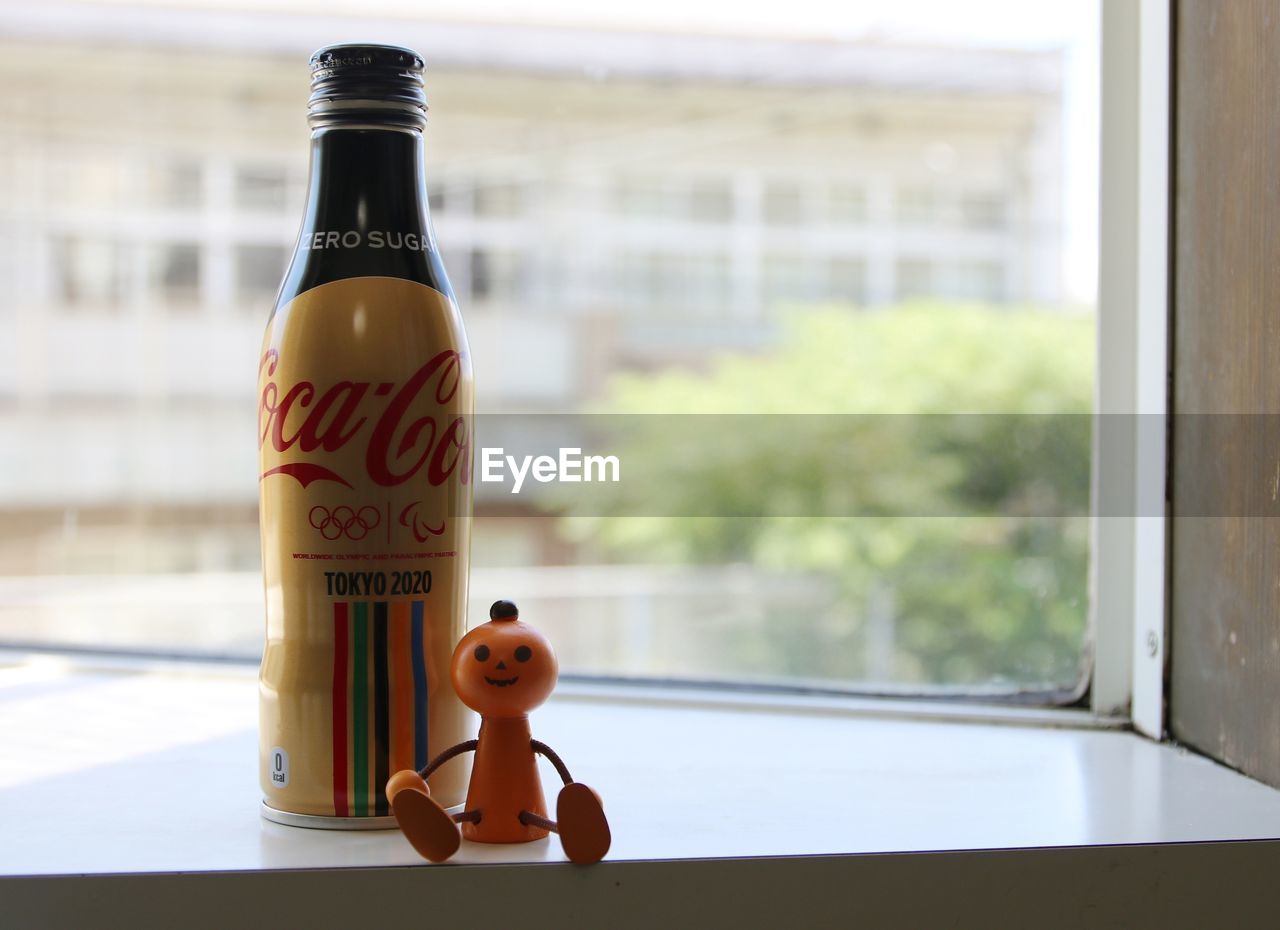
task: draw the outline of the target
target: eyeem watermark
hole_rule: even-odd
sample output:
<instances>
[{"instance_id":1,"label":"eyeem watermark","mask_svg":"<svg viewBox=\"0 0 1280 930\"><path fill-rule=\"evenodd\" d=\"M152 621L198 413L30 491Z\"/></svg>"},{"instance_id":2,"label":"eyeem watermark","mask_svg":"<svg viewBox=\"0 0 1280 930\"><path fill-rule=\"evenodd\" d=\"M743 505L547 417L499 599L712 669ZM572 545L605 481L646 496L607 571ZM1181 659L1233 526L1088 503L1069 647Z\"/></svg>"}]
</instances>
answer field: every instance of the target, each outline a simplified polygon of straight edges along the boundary
<instances>
[{"instance_id":1,"label":"eyeem watermark","mask_svg":"<svg viewBox=\"0 0 1280 930\"><path fill-rule=\"evenodd\" d=\"M583 455L581 448L560 448L558 456L544 455L519 457L505 454L503 447L483 447L481 454L481 481L504 483L510 474L512 481L511 494L519 494L527 478L531 477L539 483L616 482L620 481L620 461L617 456Z\"/></svg>"}]
</instances>

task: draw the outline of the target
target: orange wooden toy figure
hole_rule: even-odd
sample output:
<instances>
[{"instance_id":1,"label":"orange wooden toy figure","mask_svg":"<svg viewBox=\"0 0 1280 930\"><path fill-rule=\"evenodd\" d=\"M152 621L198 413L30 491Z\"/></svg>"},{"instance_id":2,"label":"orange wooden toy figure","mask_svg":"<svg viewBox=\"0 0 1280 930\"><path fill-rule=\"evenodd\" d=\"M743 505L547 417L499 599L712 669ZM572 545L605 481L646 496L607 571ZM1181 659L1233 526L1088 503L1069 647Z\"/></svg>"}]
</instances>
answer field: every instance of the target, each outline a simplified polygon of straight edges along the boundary
<instances>
[{"instance_id":1,"label":"orange wooden toy figure","mask_svg":"<svg viewBox=\"0 0 1280 930\"><path fill-rule=\"evenodd\" d=\"M558 662L547 638L520 620L515 603L499 600L490 608L490 621L465 634L453 653L450 680L462 702L483 716L478 737L445 750L420 771L408 769L395 773L387 782L386 793L400 828L416 850L431 862L443 862L457 851L461 838L484 843L517 843L535 840L557 831L567 857L576 864L597 863L608 851L612 837L598 795L586 785L573 781L566 766L551 748L532 738L528 714L549 698L558 677ZM426 779L442 764L467 751L476 752L464 811L451 815L431 795ZM556 820L549 820L535 756L545 755L565 782L557 798Z\"/></svg>"}]
</instances>

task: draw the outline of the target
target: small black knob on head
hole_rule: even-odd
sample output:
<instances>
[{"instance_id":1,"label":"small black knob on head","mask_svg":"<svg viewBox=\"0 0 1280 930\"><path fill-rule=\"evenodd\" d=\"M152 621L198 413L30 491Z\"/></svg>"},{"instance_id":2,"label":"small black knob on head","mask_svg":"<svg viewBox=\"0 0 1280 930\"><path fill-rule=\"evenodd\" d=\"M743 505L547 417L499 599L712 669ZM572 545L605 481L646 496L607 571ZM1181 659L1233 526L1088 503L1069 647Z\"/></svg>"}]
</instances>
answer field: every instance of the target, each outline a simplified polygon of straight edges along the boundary
<instances>
[{"instance_id":1,"label":"small black knob on head","mask_svg":"<svg viewBox=\"0 0 1280 930\"><path fill-rule=\"evenodd\" d=\"M515 620L519 618L519 612L517 607L514 602L507 600L498 600L493 603L489 612L491 620Z\"/></svg>"}]
</instances>

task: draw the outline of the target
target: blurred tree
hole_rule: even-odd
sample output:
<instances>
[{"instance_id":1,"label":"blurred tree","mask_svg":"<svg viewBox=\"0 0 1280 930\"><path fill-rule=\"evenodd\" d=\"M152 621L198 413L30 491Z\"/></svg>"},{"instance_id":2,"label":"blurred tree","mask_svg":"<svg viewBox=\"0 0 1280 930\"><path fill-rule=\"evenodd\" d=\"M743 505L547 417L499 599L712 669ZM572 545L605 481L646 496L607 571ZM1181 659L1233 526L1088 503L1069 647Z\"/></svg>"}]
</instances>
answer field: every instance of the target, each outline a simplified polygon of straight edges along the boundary
<instances>
[{"instance_id":1,"label":"blurred tree","mask_svg":"<svg viewBox=\"0 0 1280 930\"><path fill-rule=\"evenodd\" d=\"M767 355L723 355L702 370L619 375L602 413L696 415L614 417L622 427L616 442L627 472L619 485L597 485L587 515L570 518L569 532L621 557L689 564L738 561L787 572L810 572L835 582L842 603L827 617L789 615L721 643L745 670L800 676L948 685L1070 686L1081 672L1087 602L1088 511L1094 346L1092 317L1078 314L919 303L887 312L857 313L835 308L791 313L778 349Z\"/></svg>"}]
</instances>

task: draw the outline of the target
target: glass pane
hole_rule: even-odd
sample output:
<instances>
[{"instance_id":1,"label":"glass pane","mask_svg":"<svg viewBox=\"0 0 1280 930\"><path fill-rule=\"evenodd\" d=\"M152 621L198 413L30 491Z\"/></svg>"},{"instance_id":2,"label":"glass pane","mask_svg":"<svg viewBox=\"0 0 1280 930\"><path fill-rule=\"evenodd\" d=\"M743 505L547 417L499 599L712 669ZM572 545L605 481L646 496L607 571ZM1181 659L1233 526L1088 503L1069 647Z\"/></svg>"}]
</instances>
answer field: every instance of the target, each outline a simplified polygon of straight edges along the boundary
<instances>
[{"instance_id":1,"label":"glass pane","mask_svg":"<svg viewBox=\"0 0 1280 930\"><path fill-rule=\"evenodd\" d=\"M828 190L825 204L829 221L840 224L861 224L867 220L868 203L866 189L860 186L844 183L838 183L831 186Z\"/></svg>"},{"instance_id":2,"label":"glass pane","mask_svg":"<svg viewBox=\"0 0 1280 930\"><path fill-rule=\"evenodd\" d=\"M434 184L428 184L428 192L429 208L433 215L442 212L446 209L446 198L445 189L441 186Z\"/></svg>"},{"instance_id":3,"label":"glass pane","mask_svg":"<svg viewBox=\"0 0 1280 930\"><path fill-rule=\"evenodd\" d=\"M506 218L518 216L525 208L526 193L522 186L513 183L491 182L481 182L474 191L474 209L476 214L483 217Z\"/></svg>"},{"instance_id":4,"label":"glass pane","mask_svg":"<svg viewBox=\"0 0 1280 930\"><path fill-rule=\"evenodd\" d=\"M730 188L727 182L704 179L693 182L690 198L690 215L694 220L710 222L723 222L731 217L733 208Z\"/></svg>"},{"instance_id":5,"label":"glass pane","mask_svg":"<svg viewBox=\"0 0 1280 930\"><path fill-rule=\"evenodd\" d=\"M619 261L618 296L637 310L643 309L657 317L670 318L684 310L695 310L706 313L722 309L729 300L729 278L727 257L720 255L677 254L665 252L627 253Z\"/></svg>"},{"instance_id":6,"label":"glass pane","mask_svg":"<svg viewBox=\"0 0 1280 930\"><path fill-rule=\"evenodd\" d=\"M551 13L473 23L478 38L428 70L427 177L441 248L467 324L482 405L520 435L553 435L530 412L572 417L581 431L559 445L617 442L624 480L559 487L551 497L477 483L473 594L476 620L490 597L509 596L554 636L566 672L780 682L899 692L1073 690L1087 665L1089 429L1093 389L1100 21L1098 3L699 4L688 9L626 0L593 6L588 31L558 28L551 43L537 28ZM0 380L0 427L15 453L0 460L0 638L255 656L261 636L253 375L263 324L291 251L277 244L298 221L309 139L298 75L309 49L286 42L239 59L235 79L205 81L174 122L173 55L201 74L226 74L222 53L178 42L161 4L144 15L121 5L106 25L70 20L23 39L28 55L0 63L14 90L3 126L0 218L14 262L10 302L41 324L5 334L15 359L60 355L35 378ZM65 48L119 35L131 35L130 54L94 63L92 108L65 75ZM255 14L227 7L216 14L230 40L257 27ZM407 33L431 31L430 15L403 5ZM503 50L537 32L537 55L511 57ZM618 69L583 69L583 62L617 49ZM131 305L188 313L181 326ZM150 412L160 402L170 415L160 430Z\"/></svg>"},{"instance_id":7,"label":"glass pane","mask_svg":"<svg viewBox=\"0 0 1280 930\"><path fill-rule=\"evenodd\" d=\"M526 261L523 255L506 250L474 250L470 257L470 297L479 300L508 301L519 300L525 292L526 283L525 278Z\"/></svg>"},{"instance_id":8,"label":"glass pane","mask_svg":"<svg viewBox=\"0 0 1280 930\"><path fill-rule=\"evenodd\" d=\"M177 244L153 247L150 251L148 284L152 303L172 312L179 313L190 312L196 309L200 301L201 256L199 247L193 244Z\"/></svg>"},{"instance_id":9,"label":"glass pane","mask_svg":"<svg viewBox=\"0 0 1280 930\"><path fill-rule=\"evenodd\" d=\"M764 217L767 223L782 225L790 225L799 224L804 218L804 207L802 191L799 185L791 183L775 182L767 185L764 201Z\"/></svg>"},{"instance_id":10,"label":"glass pane","mask_svg":"<svg viewBox=\"0 0 1280 930\"><path fill-rule=\"evenodd\" d=\"M767 306L771 307L792 302L812 301L817 291L819 282L811 270L811 264L806 257L795 255L770 255L765 257L762 270L764 286L764 298Z\"/></svg>"},{"instance_id":11,"label":"glass pane","mask_svg":"<svg viewBox=\"0 0 1280 930\"><path fill-rule=\"evenodd\" d=\"M928 259L912 258L905 258L898 261L896 267L896 293L899 300L906 300L933 295L935 291L934 275L935 269L934 262Z\"/></svg>"},{"instance_id":12,"label":"glass pane","mask_svg":"<svg viewBox=\"0 0 1280 930\"><path fill-rule=\"evenodd\" d=\"M288 251L282 246L260 245L237 245L234 252L236 289L234 294L241 309L249 313L264 314L278 292L288 262Z\"/></svg>"},{"instance_id":13,"label":"glass pane","mask_svg":"<svg viewBox=\"0 0 1280 930\"><path fill-rule=\"evenodd\" d=\"M687 212L687 198L683 197L672 179L627 177L620 180L616 185L615 194L618 212L624 216L660 218L682 218Z\"/></svg>"},{"instance_id":14,"label":"glass pane","mask_svg":"<svg viewBox=\"0 0 1280 930\"><path fill-rule=\"evenodd\" d=\"M692 178L674 174L666 177L624 177L617 182L613 193L617 211L622 217L651 218L708 223L720 223L730 219L734 208L730 184L724 180L702 177Z\"/></svg>"},{"instance_id":15,"label":"glass pane","mask_svg":"<svg viewBox=\"0 0 1280 930\"><path fill-rule=\"evenodd\" d=\"M109 240L78 237L61 237L52 242L53 270L55 289L55 299L64 307L82 310L118 310L122 304L126 271L124 265L125 251L121 243Z\"/></svg>"},{"instance_id":16,"label":"glass pane","mask_svg":"<svg viewBox=\"0 0 1280 930\"><path fill-rule=\"evenodd\" d=\"M123 200L123 178L126 159L122 154L104 153L86 149L78 151L57 151L50 160L47 169L47 197L50 203L81 209L99 210L117 207Z\"/></svg>"},{"instance_id":17,"label":"glass pane","mask_svg":"<svg viewBox=\"0 0 1280 930\"><path fill-rule=\"evenodd\" d=\"M286 168L282 166L262 165L238 165L234 173L234 201L236 206L251 211L282 211L288 202L288 177Z\"/></svg>"},{"instance_id":18,"label":"glass pane","mask_svg":"<svg viewBox=\"0 0 1280 930\"><path fill-rule=\"evenodd\" d=\"M960 262L957 267L957 281L954 290L954 296L990 303L1002 303L1005 299L1005 270L998 262L988 261Z\"/></svg>"},{"instance_id":19,"label":"glass pane","mask_svg":"<svg viewBox=\"0 0 1280 930\"><path fill-rule=\"evenodd\" d=\"M829 261L827 269L827 284L826 297L832 301L861 306L865 305L867 298L867 269L865 260L856 258L837 258Z\"/></svg>"},{"instance_id":20,"label":"glass pane","mask_svg":"<svg viewBox=\"0 0 1280 930\"><path fill-rule=\"evenodd\" d=\"M910 225L926 225L936 223L940 218L941 213L938 199L934 191L928 188L908 187L899 191L895 203L896 217L899 223Z\"/></svg>"},{"instance_id":21,"label":"glass pane","mask_svg":"<svg viewBox=\"0 0 1280 930\"><path fill-rule=\"evenodd\" d=\"M964 195L960 203L961 217L964 224L972 228L997 230L1004 227L1006 220L1006 206L1004 196L997 192L971 192Z\"/></svg>"},{"instance_id":22,"label":"glass pane","mask_svg":"<svg viewBox=\"0 0 1280 930\"><path fill-rule=\"evenodd\" d=\"M162 210L173 210L199 208L204 202L203 177L203 165L196 160L175 157L150 163L147 167L144 179L144 197L147 205Z\"/></svg>"}]
</instances>

